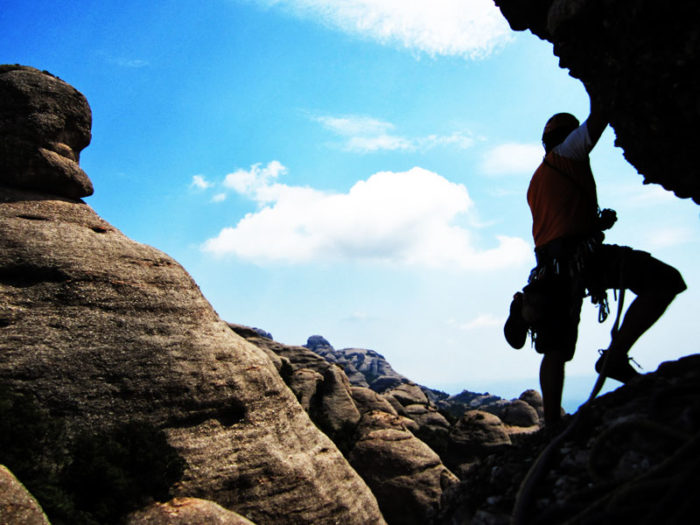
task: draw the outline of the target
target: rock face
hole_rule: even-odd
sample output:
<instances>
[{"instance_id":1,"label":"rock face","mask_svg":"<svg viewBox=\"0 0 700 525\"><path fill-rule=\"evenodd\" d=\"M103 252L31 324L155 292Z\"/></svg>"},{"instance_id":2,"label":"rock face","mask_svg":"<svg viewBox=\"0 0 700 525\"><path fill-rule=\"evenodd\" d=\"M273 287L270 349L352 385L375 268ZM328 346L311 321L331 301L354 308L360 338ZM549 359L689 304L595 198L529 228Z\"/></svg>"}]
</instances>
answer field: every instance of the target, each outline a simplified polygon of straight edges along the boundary
<instances>
[{"instance_id":1,"label":"rock face","mask_svg":"<svg viewBox=\"0 0 700 525\"><path fill-rule=\"evenodd\" d=\"M210 501L193 498L176 498L166 503L155 503L144 509L129 515L126 521L126 525L188 525L205 524L228 525L256 525L249 520Z\"/></svg>"},{"instance_id":2,"label":"rock face","mask_svg":"<svg viewBox=\"0 0 700 525\"><path fill-rule=\"evenodd\" d=\"M456 484L458 480L443 464L439 456L426 444L416 437L406 427L400 416L395 416L382 412L373 411L363 415L362 423L358 430L358 437L349 455L350 462L357 471L361 473L379 500L381 508L389 523L416 525L431 523L438 515L443 492Z\"/></svg>"},{"instance_id":3,"label":"rock face","mask_svg":"<svg viewBox=\"0 0 700 525\"><path fill-rule=\"evenodd\" d=\"M575 430L557 447L525 502L519 523L526 517L528 523L692 523L697 521L696 497L700 488L700 355L693 355L677 361L662 364L656 372L645 375L618 389L595 400L581 415ZM514 445L482 459L479 465L472 468L460 487L450 493L439 523L510 523L515 497L528 470L548 442L550 436L538 433L522 437Z\"/></svg>"},{"instance_id":4,"label":"rock face","mask_svg":"<svg viewBox=\"0 0 700 525\"><path fill-rule=\"evenodd\" d=\"M91 142L91 111L85 97L71 86L51 75L26 66L0 65L0 165L0 184L44 192L75 199L91 195L93 191L92 182L78 164L80 151Z\"/></svg>"},{"instance_id":5,"label":"rock face","mask_svg":"<svg viewBox=\"0 0 700 525\"><path fill-rule=\"evenodd\" d=\"M36 176L31 158L27 170L24 164L3 165L0 193L0 383L19 393L32 395L39 405L54 417L62 419L71 434L135 419L161 428L188 465L183 480L172 489L173 495L207 498L258 523L384 523L375 499L361 478L352 469L332 442L315 427L277 372L285 363L271 361L264 351L240 338L219 318L185 270L171 258L153 248L131 241L76 197L85 192L63 190L73 187L59 168L43 177ZM33 110L1 124L25 142L49 128L57 144L65 144L75 152L89 141L89 119L76 115L73 106L62 102L66 86L49 75L33 69L1 68L0 101L20 99L15 85L28 100L22 103ZM71 100L85 100L73 94Z\"/></svg>"},{"instance_id":6,"label":"rock face","mask_svg":"<svg viewBox=\"0 0 700 525\"><path fill-rule=\"evenodd\" d=\"M494 0L514 30L530 30L536 35L553 43L554 54L560 58L560 66L569 69L571 75L582 80L590 92L598 97L609 112L610 122L616 133L616 144L622 148L627 159L644 177L644 183L658 183L682 198L690 198L700 204L700 170L692 154L683 155L678 152L693 152L700 139L700 53L700 4L696 2L651 2L637 0Z\"/></svg>"},{"instance_id":7,"label":"rock face","mask_svg":"<svg viewBox=\"0 0 700 525\"><path fill-rule=\"evenodd\" d=\"M429 524L440 512L442 494L459 480L447 469L432 444L422 441L427 429L439 428L446 436L448 423L433 407L427 408L427 399L418 385L398 381L398 396L382 394L364 386L352 386L341 368L329 343L318 335L310 339L305 347L289 346L261 337L249 328L231 324L231 328L254 344L290 363L293 370L288 379L289 386L317 425L329 435L346 455L350 463L368 484L377 498L381 511L389 524ZM319 355L328 352L332 359L325 359ZM404 409L398 398L410 405ZM347 370L348 362L341 364ZM415 405L422 401L425 405Z\"/></svg>"},{"instance_id":8,"label":"rock face","mask_svg":"<svg viewBox=\"0 0 700 525\"><path fill-rule=\"evenodd\" d=\"M38 503L34 498L6 467L0 465L0 524L7 525L15 524L32 525L49 525L49 522Z\"/></svg>"}]
</instances>

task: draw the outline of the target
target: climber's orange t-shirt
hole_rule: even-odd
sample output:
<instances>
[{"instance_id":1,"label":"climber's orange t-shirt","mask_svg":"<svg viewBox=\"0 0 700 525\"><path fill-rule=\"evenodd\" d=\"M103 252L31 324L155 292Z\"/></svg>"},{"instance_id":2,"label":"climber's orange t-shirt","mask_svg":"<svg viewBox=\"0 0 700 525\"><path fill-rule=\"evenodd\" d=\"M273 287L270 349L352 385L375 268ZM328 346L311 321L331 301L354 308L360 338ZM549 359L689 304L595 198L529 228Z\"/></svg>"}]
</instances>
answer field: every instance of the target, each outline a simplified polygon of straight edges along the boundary
<instances>
[{"instance_id":1,"label":"climber's orange t-shirt","mask_svg":"<svg viewBox=\"0 0 700 525\"><path fill-rule=\"evenodd\" d=\"M553 240L563 237L591 234L595 231L598 207L595 183L588 158L588 154L592 148L585 123L571 134L567 139L548 154L533 175L526 195L533 219L532 232L536 248L543 246Z\"/></svg>"}]
</instances>

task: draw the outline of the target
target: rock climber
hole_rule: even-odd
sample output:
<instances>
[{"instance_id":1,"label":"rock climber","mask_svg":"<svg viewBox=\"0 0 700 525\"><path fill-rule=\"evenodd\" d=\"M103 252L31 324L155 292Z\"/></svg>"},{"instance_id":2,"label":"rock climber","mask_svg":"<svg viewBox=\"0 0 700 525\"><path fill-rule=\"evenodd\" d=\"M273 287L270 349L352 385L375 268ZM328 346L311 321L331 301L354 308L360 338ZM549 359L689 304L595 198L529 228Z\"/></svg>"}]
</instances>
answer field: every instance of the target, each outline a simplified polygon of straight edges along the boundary
<instances>
[{"instance_id":1,"label":"rock climber","mask_svg":"<svg viewBox=\"0 0 700 525\"><path fill-rule=\"evenodd\" d=\"M613 210L599 210L595 182L588 157L608 123L608 118L596 97L590 97L590 115L582 125L572 114L558 113L547 121L542 138L546 155L530 181L527 197L533 220L532 228L537 266L531 272L528 285L514 296L504 331L507 340L514 348L522 348L530 331L537 352L543 354L540 370L540 384L543 397L545 425L550 427L561 419L561 403L566 363L574 356L583 297L588 293L601 310L601 322L607 315L607 289L629 289L636 295L609 346L595 364L596 371L625 384L640 374L629 363L628 352L637 339L660 317L677 294L687 287L676 269L654 258L650 254L624 246L604 244L602 231L611 227L617 218Z\"/></svg>"}]
</instances>

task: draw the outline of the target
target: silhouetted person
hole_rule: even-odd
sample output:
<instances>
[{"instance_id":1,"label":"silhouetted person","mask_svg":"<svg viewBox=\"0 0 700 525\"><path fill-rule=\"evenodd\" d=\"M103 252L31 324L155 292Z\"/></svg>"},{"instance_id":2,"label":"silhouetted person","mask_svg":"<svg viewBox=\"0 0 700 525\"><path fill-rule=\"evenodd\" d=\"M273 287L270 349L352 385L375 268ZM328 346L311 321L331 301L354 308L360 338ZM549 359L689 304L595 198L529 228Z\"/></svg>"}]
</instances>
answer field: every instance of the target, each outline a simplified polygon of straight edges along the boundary
<instances>
[{"instance_id":1,"label":"silhouetted person","mask_svg":"<svg viewBox=\"0 0 700 525\"><path fill-rule=\"evenodd\" d=\"M566 362L572 359L575 351L582 300L588 290L594 303L607 310L606 289L631 289L637 296L630 306L618 331L596 364L596 371L600 372L605 362L604 375L625 383L639 375L629 363L628 352L637 339L659 318L677 294L687 288L679 271L644 252L621 246L603 244L603 230L612 226L617 218L612 210L599 211L595 181L589 164L589 154L609 122L600 107L591 97L590 116L581 126L572 114L562 113L552 116L545 126L542 139L546 154L531 180L527 196L533 219L533 234L537 264L523 293L517 293L511 305L511 314L504 329L507 341L516 348L523 347L529 327L537 352L544 354L539 372L544 405L545 425L555 423L561 418L561 402Z\"/></svg>"}]
</instances>

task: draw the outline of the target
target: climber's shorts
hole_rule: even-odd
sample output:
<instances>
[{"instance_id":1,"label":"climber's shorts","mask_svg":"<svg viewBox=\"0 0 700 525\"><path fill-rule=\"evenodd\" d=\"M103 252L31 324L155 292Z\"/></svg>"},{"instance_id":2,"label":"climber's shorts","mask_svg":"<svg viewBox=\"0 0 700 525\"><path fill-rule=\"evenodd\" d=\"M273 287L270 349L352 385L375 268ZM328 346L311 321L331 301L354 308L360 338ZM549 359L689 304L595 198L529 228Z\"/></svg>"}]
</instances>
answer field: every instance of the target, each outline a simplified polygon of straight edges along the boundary
<instances>
[{"instance_id":1,"label":"climber's shorts","mask_svg":"<svg viewBox=\"0 0 700 525\"><path fill-rule=\"evenodd\" d=\"M687 288L680 273L673 267L656 259L646 252L623 246L602 244L597 248L591 260L587 263L585 287L589 289L593 287L608 289L627 289L638 295L657 297L662 301L668 301ZM549 281L545 288L549 301L547 310L550 314L537 325L535 340L535 347L538 353L555 353L567 362L573 358L578 334L578 327L583 297L580 286L572 285L571 278L557 277Z\"/></svg>"}]
</instances>

